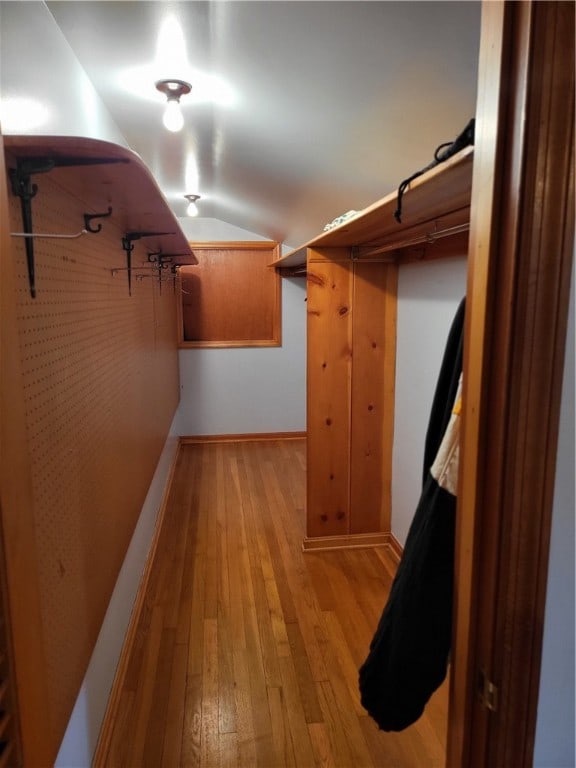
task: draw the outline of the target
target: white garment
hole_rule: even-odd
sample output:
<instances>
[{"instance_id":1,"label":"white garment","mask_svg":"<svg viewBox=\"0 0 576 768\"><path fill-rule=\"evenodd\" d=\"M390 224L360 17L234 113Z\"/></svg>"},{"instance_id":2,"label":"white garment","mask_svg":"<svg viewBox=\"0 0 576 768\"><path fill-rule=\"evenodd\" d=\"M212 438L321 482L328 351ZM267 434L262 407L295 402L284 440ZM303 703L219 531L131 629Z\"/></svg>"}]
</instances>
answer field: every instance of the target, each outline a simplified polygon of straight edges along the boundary
<instances>
[{"instance_id":1,"label":"white garment","mask_svg":"<svg viewBox=\"0 0 576 768\"><path fill-rule=\"evenodd\" d=\"M460 417L462 402L462 376L461 374L450 420L433 464L430 470L431 474L440 486L452 494L457 495L459 459Z\"/></svg>"}]
</instances>

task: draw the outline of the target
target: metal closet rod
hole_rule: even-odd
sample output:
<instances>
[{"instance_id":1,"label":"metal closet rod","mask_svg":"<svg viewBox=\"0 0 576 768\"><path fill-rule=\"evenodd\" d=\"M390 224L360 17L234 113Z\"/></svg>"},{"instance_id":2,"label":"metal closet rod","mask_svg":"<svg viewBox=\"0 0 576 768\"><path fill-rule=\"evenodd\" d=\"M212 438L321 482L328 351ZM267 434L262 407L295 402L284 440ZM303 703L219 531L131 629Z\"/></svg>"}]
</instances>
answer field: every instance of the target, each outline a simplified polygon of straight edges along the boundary
<instances>
[{"instance_id":1,"label":"metal closet rod","mask_svg":"<svg viewBox=\"0 0 576 768\"><path fill-rule=\"evenodd\" d=\"M174 273L169 276L160 278L155 275L149 274L135 274L135 278L138 280L141 280L149 278L158 280L160 282L172 282L175 277Z\"/></svg>"},{"instance_id":2,"label":"metal closet rod","mask_svg":"<svg viewBox=\"0 0 576 768\"><path fill-rule=\"evenodd\" d=\"M164 265L154 264L145 264L140 266L120 267L115 267L110 270L112 275L114 275L119 272L125 271L146 270L150 270L156 272L160 270L164 273L173 266L170 262L164 262Z\"/></svg>"},{"instance_id":3,"label":"metal closet rod","mask_svg":"<svg viewBox=\"0 0 576 768\"><path fill-rule=\"evenodd\" d=\"M119 272L132 270L130 271L140 270L144 269L145 270L151 270L158 271L158 265L143 265L141 266L119 267L115 267L110 270L113 276L114 275Z\"/></svg>"},{"instance_id":4,"label":"metal closet rod","mask_svg":"<svg viewBox=\"0 0 576 768\"><path fill-rule=\"evenodd\" d=\"M469 230L469 221L463 224L436 231L428 232L408 240L381 245L371 248L368 246L359 250L361 257L367 258L388 252L402 249L408 247L425 243L432 244L437 240L460 233L464 232Z\"/></svg>"},{"instance_id":5,"label":"metal closet rod","mask_svg":"<svg viewBox=\"0 0 576 768\"><path fill-rule=\"evenodd\" d=\"M67 239L76 239L90 232L86 229L83 229L76 233L72 234L42 233L11 232L10 235L14 237L33 238Z\"/></svg>"}]
</instances>

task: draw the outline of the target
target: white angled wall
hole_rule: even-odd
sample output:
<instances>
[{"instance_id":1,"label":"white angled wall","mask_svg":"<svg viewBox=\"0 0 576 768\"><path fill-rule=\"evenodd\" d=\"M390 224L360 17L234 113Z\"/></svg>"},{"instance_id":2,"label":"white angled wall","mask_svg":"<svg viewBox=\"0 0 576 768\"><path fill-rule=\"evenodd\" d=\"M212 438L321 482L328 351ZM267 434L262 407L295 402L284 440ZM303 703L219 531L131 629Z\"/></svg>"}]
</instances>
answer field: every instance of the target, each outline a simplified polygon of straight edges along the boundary
<instances>
[{"instance_id":1,"label":"white angled wall","mask_svg":"<svg viewBox=\"0 0 576 768\"><path fill-rule=\"evenodd\" d=\"M0 95L3 103L14 104L13 99L25 99L33 102L42 109L43 120L39 122L22 122L23 106L17 106L18 126L13 122L13 109L9 110L12 118L3 117L2 130L4 134L21 134L78 136L104 140L127 146L127 142L100 98L45 4L41 2L0 2Z\"/></svg>"}]
</instances>

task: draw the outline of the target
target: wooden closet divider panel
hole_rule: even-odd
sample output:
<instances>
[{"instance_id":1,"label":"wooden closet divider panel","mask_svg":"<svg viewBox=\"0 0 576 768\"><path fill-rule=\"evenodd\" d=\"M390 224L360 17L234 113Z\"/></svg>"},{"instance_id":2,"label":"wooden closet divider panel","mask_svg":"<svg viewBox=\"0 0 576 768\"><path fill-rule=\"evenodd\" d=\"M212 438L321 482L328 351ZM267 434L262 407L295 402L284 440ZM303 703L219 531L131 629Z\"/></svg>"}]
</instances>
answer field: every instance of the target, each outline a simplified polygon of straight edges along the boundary
<instances>
[{"instance_id":1,"label":"wooden closet divider panel","mask_svg":"<svg viewBox=\"0 0 576 768\"><path fill-rule=\"evenodd\" d=\"M352 259L349 248L309 249L307 266L308 284L308 398L307 402L308 478L307 536L304 542L305 549L379 545L387 542L390 534L390 510L395 371L397 264L371 261L364 263Z\"/></svg>"},{"instance_id":2,"label":"wooden closet divider panel","mask_svg":"<svg viewBox=\"0 0 576 768\"><path fill-rule=\"evenodd\" d=\"M394 411L394 383L395 369L397 268L395 264L354 262L353 353L351 406L351 488L350 492L351 530L353 534L390 531L392 446Z\"/></svg>"},{"instance_id":3,"label":"wooden closet divider panel","mask_svg":"<svg viewBox=\"0 0 576 768\"><path fill-rule=\"evenodd\" d=\"M351 311L353 280L353 271L347 249L341 249L342 261L319 261L321 255L311 251L308 267L308 353L307 372L308 402L308 478L307 497L308 537L344 535L350 533L349 504L350 396L351 380L352 326Z\"/></svg>"}]
</instances>

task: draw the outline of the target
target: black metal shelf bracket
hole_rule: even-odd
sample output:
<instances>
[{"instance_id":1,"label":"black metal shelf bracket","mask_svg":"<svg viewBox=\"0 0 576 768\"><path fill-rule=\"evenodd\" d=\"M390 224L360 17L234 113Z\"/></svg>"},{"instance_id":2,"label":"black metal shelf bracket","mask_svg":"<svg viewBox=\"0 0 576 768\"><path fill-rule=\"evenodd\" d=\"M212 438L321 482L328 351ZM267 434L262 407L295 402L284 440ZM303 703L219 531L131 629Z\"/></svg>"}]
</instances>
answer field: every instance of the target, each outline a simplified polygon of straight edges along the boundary
<instances>
[{"instance_id":1,"label":"black metal shelf bracket","mask_svg":"<svg viewBox=\"0 0 576 768\"><path fill-rule=\"evenodd\" d=\"M54 162L49 158L30 158L17 161L17 168L11 168L9 172L13 195L20 197L21 203L22 220L24 233L28 235L32 233L32 208L31 201L38 191L38 186L31 181L32 174L48 172L54 168ZM25 237L25 243L29 288L32 299L36 297L34 247L33 238Z\"/></svg>"},{"instance_id":2,"label":"black metal shelf bracket","mask_svg":"<svg viewBox=\"0 0 576 768\"><path fill-rule=\"evenodd\" d=\"M133 240L138 238L131 238L130 235L134 233L127 233L122 239L122 247L126 254L126 262L128 281L128 288L129 296L131 296L132 272L131 254L134 249Z\"/></svg>"},{"instance_id":3,"label":"black metal shelf bracket","mask_svg":"<svg viewBox=\"0 0 576 768\"><path fill-rule=\"evenodd\" d=\"M163 254L161 250L154 252L150 252L148 255L148 261L158 268L159 290L161 294L162 274L162 270L166 270L172 264L174 256L169 254Z\"/></svg>"},{"instance_id":4,"label":"black metal shelf bracket","mask_svg":"<svg viewBox=\"0 0 576 768\"><path fill-rule=\"evenodd\" d=\"M88 232L93 233L99 233L102 228L102 224L100 223L94 228L92 227L91 222L92 220L100 218L106 218L111 216L113 211L112 207L108 206L107 212L103 213L89 214L84 213L84 218L85 228Z\"/></svg>"},{"instance_id":5,"label":"black metal shelf bracket","mask_svg":"<svg viewBox=\"0 0 576 768\"><path fill-rule=\"evenodd\" d=\"M129 162L123 158L90 158L69 156L18 157L16 167L9 170L12 192L15 196L20 196L23 228L22 236L25 240L26 256L29 288L31 297L36 299L35 264L33 227L31 202L38 192L38 186L30 180L32 175L51 171L56 167L66 167L84 165L94 165ZM86 231L94 231L87 226Z\"/></svg>"},{"instance_id":6,"label":"black metal shelf bracket","mask_svg":"<svg viewBox=\"0 0 576 768\"><path fill-rule=\"evenodd\" d=\"M122 247L126 254L126 268L128 280L128 286L129 294L131 297L132 274L132 264L131 255L134 248L133 243L135 241L145 237L161 236L174 234L174 232L140 231L131 231L126 233L122 239ZM154 255L160 257L161 251Z\"/></svg>"},{"instance_id":7,"label":"black metal shelf bracket","mask_svg":"<svg viewBox=\"0 0 576 768\"><path fill-rule=\"evenodd\" d=\"M175 295L176 293L176 286L177 278L179 267L180 266L176 264L172 264L171 267L171 272L173 280L173 291Z\"/></svg>"},{"instance_id":8,"label":"black metal shelf bracket","mask_svg":"<svg viewBox=\"0 0 576 768\"><path fill-rule=\"evenodd\" d=\"M159 260L159 259L162 255L162 251L160 248L160 250L148 253L148 261L153 264L156 264Z\"/></svg>"}]
</instances>

